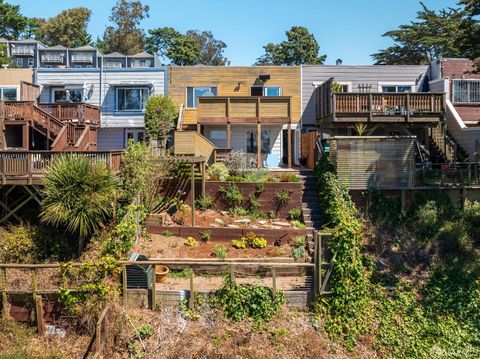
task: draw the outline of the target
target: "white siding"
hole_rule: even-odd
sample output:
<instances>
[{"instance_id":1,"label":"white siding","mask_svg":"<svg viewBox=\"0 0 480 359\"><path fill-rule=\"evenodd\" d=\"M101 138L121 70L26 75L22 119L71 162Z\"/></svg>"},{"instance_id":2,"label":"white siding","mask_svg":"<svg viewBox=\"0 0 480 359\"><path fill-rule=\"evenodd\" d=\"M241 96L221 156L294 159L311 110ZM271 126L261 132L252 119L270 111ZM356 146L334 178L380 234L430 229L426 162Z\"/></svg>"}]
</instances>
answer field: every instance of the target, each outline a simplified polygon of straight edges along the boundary
<instances>
[{"instance_id":1,"label":"white siding","mask_svg":"<svg viewBox=\"0 0 480 359\"><path fill-rule=\"evenodd\" d=\"M447 99L447 109L446 114L447 124L447 128L450 133L458 143L468 154L471 160L475 160L475 155L480 149L480 127L466 127L461 118L455 109L452 103Z\"/></svg>"},{"instance_id":2,"label":"white siding","mask_svg":"<svg viewBox=\"0 0 480 359\"><path fill-rule=\"evenodd\" d=\"M320 84L329 79L334 77L337 82L345 82L351 84L350 92L359 92L359 85L371 85L371 92L378 92L379 84L384 83L411 83L419 86L428 69L428 65L384 65L354 66L314 65L302 65L302 113L301 122L303 126L315 126L316 102L314 94L314 83Z\"/></svg>"}]
</instances>

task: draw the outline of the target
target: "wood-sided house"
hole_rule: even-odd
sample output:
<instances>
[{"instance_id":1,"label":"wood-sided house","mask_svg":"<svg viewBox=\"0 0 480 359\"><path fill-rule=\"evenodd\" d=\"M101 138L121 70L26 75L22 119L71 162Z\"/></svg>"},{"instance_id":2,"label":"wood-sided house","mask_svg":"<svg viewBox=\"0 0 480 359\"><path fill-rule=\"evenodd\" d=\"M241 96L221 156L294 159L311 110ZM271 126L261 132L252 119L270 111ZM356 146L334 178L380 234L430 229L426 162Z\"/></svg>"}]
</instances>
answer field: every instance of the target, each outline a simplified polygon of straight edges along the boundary
<instances>
[{"instance_id":1,"label":"wood-sided house","mask_svg":"<svg viewBox=\"0 0 480 359\"><path fill-rule=\"evenodd\" d=\"M191 141L195 141L192 136L186 136L188 131L204 138L193 143L203 143L205 139L214 145L215 158L220 159L222 155L231 151L239 151L255 158L259 167L291 167L293 163L297 162L299 142L294 134L299 131L298 125L301 109L300 67L257 66L250 67L170 66L168 77L168 93L178 106L180 113L175 145L176 151L186 155L189 150L196 155L194 147ZM185 146L189 140L189 146Z\"/></svg>"}]
</instances>

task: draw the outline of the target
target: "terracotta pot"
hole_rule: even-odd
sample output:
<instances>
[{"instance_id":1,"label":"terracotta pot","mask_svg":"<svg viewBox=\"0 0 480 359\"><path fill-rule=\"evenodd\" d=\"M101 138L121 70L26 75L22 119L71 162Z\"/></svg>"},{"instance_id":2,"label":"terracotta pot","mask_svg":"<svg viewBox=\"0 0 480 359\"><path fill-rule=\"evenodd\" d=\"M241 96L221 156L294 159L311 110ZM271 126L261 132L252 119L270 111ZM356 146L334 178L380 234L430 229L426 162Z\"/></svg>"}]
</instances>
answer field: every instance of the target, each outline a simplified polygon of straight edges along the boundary
<instances>
[{"instance_id":1,"label":"terracotta pot","mask_svg":"<svg viewBox=\"0 0 480 359\"><path fill-rule=\"evenodd\" d=\"M169 268L165 266L157 265L155 268L155 275L156 283L165 283L167 279L167 275L169 271Z\"/></svg>"}]
</instances>

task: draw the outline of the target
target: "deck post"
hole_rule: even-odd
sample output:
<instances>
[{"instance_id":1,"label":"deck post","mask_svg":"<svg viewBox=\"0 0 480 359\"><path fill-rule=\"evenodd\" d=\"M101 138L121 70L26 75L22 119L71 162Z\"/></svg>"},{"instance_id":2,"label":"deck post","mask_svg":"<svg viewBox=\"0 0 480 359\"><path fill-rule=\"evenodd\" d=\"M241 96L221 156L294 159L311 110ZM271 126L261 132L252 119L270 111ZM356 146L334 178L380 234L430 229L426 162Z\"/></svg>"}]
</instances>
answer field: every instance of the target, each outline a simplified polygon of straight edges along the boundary
<instances>
[{"instance_id":1,"label":"deck post","mask_svg":"<svg viewBox=\"0 0 480 359\"><path fill-rule=\"evenodd\" d=\"M262 152L261 133L261 123L259 119L257 126L257 167L260 168L262 167Z\"/></svg>"},{"instance_id":2,"label":"deck post","mask_svg":"<svg viewBox=\"0 0 480 359\"><path fill-rule=\"evenodd\" d=\"M127 275L126 266L124 263L122 266L122 285L123 299L123 303L124 307L127 307L128 299L127 280Z\"/></svg>"},{"instance_id":3,"label":"deck post","mask_svg":"<svg viewBox=\"0 0 480 359\"><path fill-rule=\"evenodd\" d=\"M276 295L277 291L277 287L276 278L277 280L276 272L276 268L274 267L272 267L272 290L275 297Z\"/></svg>"},{"instance_id":4,"label":"deck post","mask_svg":"<svg viewBox=\"0 0 480 359\"><path fill-rule=\"evenodd\" d=\"M204 162L203 161L200 165L201 169L202 181L202 187L201 189L202 197L204 197L206 193L206 163Z\"/></svg>"},{"instance_id":5,"label":"deck post","mask_svg":"<svg viewBox=\"0 0 480 359\"><path fill-rule=\"evenodd\" d=\"M227 119L228 123L227 121L227 148L231 149L231 124L229 120Z\"/></svg>"},{"instance_id":6,"label":"deck post","mask_svg":"<svg viewBox=\"0 0 480 359\"><path fill-rule=\"evenodd\" d=\"M29 149L29 124L27 120L24 125L22 127L22 146L24 150L28 151Z\"/></svg>"},{"instance_id":7,"label":"deck post","mask_svg":"<svg viewBox=\"0 0 480 359\"><path fill-rule=\"evenodd\" d=\"M287 129L287 137L288 135L287 144L287 148L288 152L287 157L287 164L288 168L291 168L292 166L292 142L291 133L292 135L291 128L291 121L289 121Z\"/></svg>"},{"instance_id":8,"label":"deck post","mask_svg":"<svg viewBox=\"0 0 480 359\"><path fill-rule=\"evenodd\" d=\"M7 286L8 286L6 273L7 269L5 268L0 268L0 280L2 296L2 318L5 319L9 319L8 307Z\"/></svg>"},{"instance_id":9,"label":"deck post","mask_svg":"<svg viewBox=\"0 0 480 359\"><path fill-rule=\"evenodd\" d=\"M195 178L194 167L194 163L192 163L191 166L191 200L192 220L192 227L195 227Z\"/></svg>"}]
</instances>

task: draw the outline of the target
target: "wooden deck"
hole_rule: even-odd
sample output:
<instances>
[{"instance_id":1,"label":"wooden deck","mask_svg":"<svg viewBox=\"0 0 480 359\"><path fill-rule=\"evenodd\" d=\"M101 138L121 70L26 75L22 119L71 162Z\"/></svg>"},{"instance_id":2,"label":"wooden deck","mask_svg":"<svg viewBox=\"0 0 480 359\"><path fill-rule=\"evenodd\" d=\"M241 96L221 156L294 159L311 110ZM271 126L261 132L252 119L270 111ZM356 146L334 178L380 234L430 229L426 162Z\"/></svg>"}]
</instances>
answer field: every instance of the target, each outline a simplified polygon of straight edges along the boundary
<instances>
[{"instance_id":1,"label":"wooden deck","mask_svg":"<svg viewBox=\"0 0 480 359\"><path fill-rule=\"evenodd\" d=\"M374 123L414 123L433 124L435 125L440 122L444 115L445 109L445 94L441 93L354 93L332 92L333 78L320 86L316 90L316 109L317 121L322 122L340 123L342 126L346 123L371 122Z\"/></svg>"},{"instance_id":2,"label":"wooden deck","mask_svg":"<svg viewBox=\"0 0 480 359\"><path fill-rule=\"evenodd\" d=\"M77 156L87 157L95 162L100 161L105 162L115 173L119 173L122 155L122 151L84 151L66 152L44 151L0 151L0 183L3 185L24 185L26 184L37 185L41 183L45 169L57 158L66 154L71 154Z\"/></svg>"}]
</instances>

